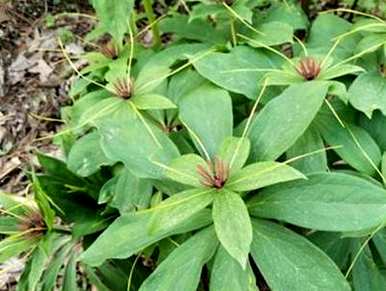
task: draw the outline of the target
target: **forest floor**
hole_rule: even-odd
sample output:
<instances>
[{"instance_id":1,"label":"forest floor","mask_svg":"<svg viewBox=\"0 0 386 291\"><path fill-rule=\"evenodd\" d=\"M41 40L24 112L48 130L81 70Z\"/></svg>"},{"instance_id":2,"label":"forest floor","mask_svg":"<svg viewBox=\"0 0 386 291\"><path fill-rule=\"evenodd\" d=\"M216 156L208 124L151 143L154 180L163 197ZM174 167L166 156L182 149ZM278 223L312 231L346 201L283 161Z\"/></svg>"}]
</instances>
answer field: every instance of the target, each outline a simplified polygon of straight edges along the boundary
<instances>
[{"instance_id":1,"label":"forest floor","mask_svg":"<svg viewBox=\"0 0 386 291\"><path fill-rule=\"evenodd\" d=\"M60 37L76 65L81 65L76 57L85 51L83 36L94 26L94 19L71 15L68 13L93 13L88 4L80 4L73 1L61 1L62 4L50 5L51 1L33 0L20 0L5 4L0 1L0 187L1 191L16 193L24 190L26 185L25 169L35 162L32 157L36 151L43 151L55 155L57 150L51 139L47 138L56 132L61 125L60 116L60 108L70 102L67 92L73 76L71 68L67 63L58 47L58 38Z\"/></svg>"},{"instance_id":2,"label":"forest floor","mask_svg":"<svg viewBox=\"0 0 386 291\"><path fill-rule=\"evenodd\" d=\"M76 66L83 65L76 57L84 52L89 45L84 42L83 37L95 25L95 20L67 13L83 13L90 14L94 13L87 1L62 1L54 6L49 0L22 0L7 2L0 0L0 187L1 191L22 195L26 191L28 183L26 173L32 165L37 165L34 155L38 150L56 156L60 155L58 149L49 137L56 133L62 125L60 118L60 108L71 103L67 93L73 78L73 73L58 46L58 37L64 42L66 51L71 55ZM7 272L0 272L0 290L13 290L14 284L23 268L23 260L15 259L7 262L8 266L0 265L0 269L7 269Z\"/></svg>"}]
</instances>

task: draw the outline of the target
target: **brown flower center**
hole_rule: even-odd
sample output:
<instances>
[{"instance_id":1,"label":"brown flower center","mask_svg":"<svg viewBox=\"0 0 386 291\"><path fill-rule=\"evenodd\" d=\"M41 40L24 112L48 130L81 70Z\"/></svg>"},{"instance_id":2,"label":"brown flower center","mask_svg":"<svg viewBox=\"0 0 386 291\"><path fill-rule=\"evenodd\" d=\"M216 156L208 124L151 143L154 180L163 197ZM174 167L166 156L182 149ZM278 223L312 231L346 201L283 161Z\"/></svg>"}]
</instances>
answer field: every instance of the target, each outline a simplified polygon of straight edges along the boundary
<instances>
[{"instance_id":1,"label":"brown flower center","mask_svg":"<svg viewBox=\"0 0 386 291\"><path fill-rule=\"evenodd\" d=\"M208 166L207 170L204 166L200 165L197 166L197 170L198 174L202 177L201 182L204 186L213 188L220 189L224 186L228 178L229 174L229 167L221 160L215 157L214 161L207 161Z\"/></svg>"},{"instance_id":2,"label":"brown flower center","mask_svg":"<svg viewBox=\"0 0 386 291\"><path fill-rule=\"evenodd\" d=\"M319 74L321 70L319 63L313 58L309 57L306 57L300 61L296 69L299 74L302 75L305 80L310 81L316 79Z\"/></svg>"},{"instance_id":3,"label":"brown flower center","mask_svg":"<svg viewBox=\"0 0 386 291\"><path fill-rule=\"evenodd\" d=\"M131 79L119 79L113 84L114 90L116 95L124 99L129 99L133 94L133 83Z\"/></svg>"},{"instance_id":4,"label":"brown flower center","mask_svg":"<svg viewBox=\"0 0 386 291\"><path fill-rule=\"evenodd\" d=\"M118 57L119 53L118 48L116 45L111 42L108 42L102 46L100 50L103 55L109 58L114 60Z\"/></svg>"},{"instance_id":5,"label":"brown flower center","mask_svg":"<svg viewBox=\"0 0 386 291\"><path fill-rule=\"evenodd\" d=\"M35 211L37 212L32 212L27 216L20 222L19 229L23 232L25 232L26 237L35 237L41 235L39 234L43 234L46 229L46 225L42 215L39 212Z\"/></svg>"}]
</instances>

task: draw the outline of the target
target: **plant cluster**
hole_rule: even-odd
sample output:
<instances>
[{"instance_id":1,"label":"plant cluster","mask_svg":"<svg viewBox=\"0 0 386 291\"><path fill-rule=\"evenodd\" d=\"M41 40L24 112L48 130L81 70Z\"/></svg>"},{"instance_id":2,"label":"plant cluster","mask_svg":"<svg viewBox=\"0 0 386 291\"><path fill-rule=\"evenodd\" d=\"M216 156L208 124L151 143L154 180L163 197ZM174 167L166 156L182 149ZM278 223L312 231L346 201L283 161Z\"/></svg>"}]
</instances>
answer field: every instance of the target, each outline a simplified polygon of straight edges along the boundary
<instances>
[{"instance_id":1,"label":"plant cluster","mask_svg":"<svg viewBox=\"0 0 386 291\"><path fill-rule=\"evenodd\" d=\"M171 6L167 15L157 19L150 1L144 1L145 15L134 10L134 1L92 0L100 23L88 36L90 40L109 34L112 39L101 44L100 50L84 54L89 64L80 70L74 66L63 48L63 52L79 77L70 90L74 103L61 111L67 127L54 137L62 147L65 158L60 160L41 154L37 155L44 172L30 174L35 200L19 201L7 194L1 194L0 232L8 236L0 242L0 263L20 253L30 258L17 286L18 290L52 290L60 278L63 290L86 290L91 282L99 290L181 291L196 290L373 290L384 290L386 285L386 89L385 67L386 49L386 22L380 18L355 11L339 10L352 16L352 23L328 10L310 21L298 3L287 1L271 1L268 5L259 1L180 1L183 5ZM140 42L141 30L136 26L143 17L148 19L153 38L152 48L147 48ZM172 40L162 42L164 34Z\"/></svg>"}]
</instances>

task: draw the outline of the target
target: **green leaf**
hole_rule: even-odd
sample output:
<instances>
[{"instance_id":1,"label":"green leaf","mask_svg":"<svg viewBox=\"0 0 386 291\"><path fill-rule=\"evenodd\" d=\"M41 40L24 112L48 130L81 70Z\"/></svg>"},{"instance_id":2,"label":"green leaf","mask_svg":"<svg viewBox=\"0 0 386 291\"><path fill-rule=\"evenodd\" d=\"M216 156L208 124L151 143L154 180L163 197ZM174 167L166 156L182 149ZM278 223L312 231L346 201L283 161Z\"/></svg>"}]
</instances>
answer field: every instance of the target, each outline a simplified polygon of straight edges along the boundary
<instances>
[{"instance_id":1,"label":"green leaf","mask_svg":"<svg viewBox=\"0 0 386 291\"><path fill-rule=\"evenodd\" d=\"M304 30L308 29L308 20L307 16L299 5L290 2L288 3L274 2L268 10L263 12L261 16L264 17L264 22L271 22L273 21L285 23L293 27L294 30L299 30L303 29Z\"/></svg>"},{"instance_id":2,"label":"green leaf","mask_svg":"<svg viewBox=\"0 0 386 291\"><path fill-rule=\"evenodd\" d=\"M380 74L376 72L371 72L369 73L361 74L352 84L349 89L349 100L353 107L362 112L370 119L372 118L373 111L379 109L386 116L386 79Z\"/></svg>"},{"instance_id":3,"label":"green leaf","mask_svg":"<svg viewBox=\"0 0 386 291\"><path fill-rule=\"evenodd\" d=\"M70 170L78 175L82 177L86 177L91 175L97 172L101 166L112 165L114 162L107 158L100 145L100 135L96 130L78 139L74 144L70 151L68 158L67 165Z\"/></svg>"},{"instance_id":4,"label":"green leaf","mask_svg":"<svg viewBox=\"0 0 386 291\"><path fill-rule=\"evenodd\" d=\"M126 105L126 102L120 98L113 96L115 97L106 98L96 103L89 107L79 116L79 119L76 130L82 128L86 126L94 125L102 119L107 118L112 114L114 114Z\"/></svg>"},{"instance_id":5,"label":"green leaf","mask_svg":"<svg viewBox=\"0 0 386 291\"><path fill-rule=\"evenodd\" d=\"M243 270L238 262L228 254L226 250L221 246L220 246L217 251L212 269L210 280L210 291L247 291L256 290L256 286L251 286L250 281L254 281L254 275L249 265L246 270Z\"/></svg>"},{"instance_id":6,"label":"green leaf","mask_svg":"<svg viewBox=\"0 0 386 291\"><path fill-rule=\"evenodd\" d=\"M360 178L344 174L330 173L322 173L310 175L308 180L296 181L268 188L249 202L249 209L251 214L260 217L276 219L304 227L318 230L347 232L364 230L379 226L386 218L386 191L370 182Z\"/></svg>"},{"instance_id":7,"label":"green leaf","mask_svg":"<svg viewBox=\"0 0 386 291\"><path fill-rule=\"evenodd\" d=\"M87 86L91 84L91 82L80 77L74 81L71 86L71 88L69 92L69 96L72 97L74 97L82 93L86 90Z\"/></svg>"},{"instance_id":8,"label":"green leaf","mask_svg":"<svg viewBox=\"0 0 386 291\"><path fill-rule=\"evenodd\" d=\"M344 129L341 125L331 113L329 118L317 119L316 125L327 143L333 146L342 146L333 150L342 158L342 159L354 168L361 172L371 175L375 174L376 170L374 166L378 166L381 161L381 153L379 148L375 142L365 130L355 125L346 123Z\"/></svg>"},{"instance_id":9,"label":"green leaf","mask_svg":"<svg viewBox=\"0 0 386 291\"><path fill-rule=\"evenodd\" d=\"M50 263L47 267L43 275L42 282L42 291L51 291L55 287L57 282L57 278L62 267L65 261L68 254L74 246L73 242L65 245L55 254Z\"/></svg>"},{"instance_id":10,"label":"green leaf","mask_svg":"<svg viewBox=\"0 0 386 291\"><path fill-rule=\"evenodd\" d=\"M31 212L32 208L28 204L27 200L26 200L19 196L10 194L7 194L1 191L0 192L0 207L10 213L20 216L24 216Z\"/></svg>"},{"instance_id":11,"label":"green leaf","mask_svg":"<svg viewBox=\"0 0 386 291\"><path fill-rule=\"evenodd\" d=\"M86 94L76 101L70 109L70 119L69 123L70 127L75 128L80 125L80 119L81 117L87 110L103 100L111 97L112 93L104 89L99 89L101 90L96 90Z\"/></svg>"},{"instance_id":12,"label":"green leaf","mask_svg":"<svg viewBox=\"0 0 386 291\"><path fill-rule=\"evenodd\" d=\"M123 81L128 82L128 80L129 76L127 76L128 70L128 64L130 56L130 51L129 46L125 46L124 49L116 59L112 60L109 62L107 70L103 77L107 82L106 88L111 92L116 92L114 85L116 82Z\"/></svg>"},{"instance_id":13,"label":"green leaf","mask_svg":"<svg viewBox=\"0 0 386 291\"><path fill-rule=\"evenodd\" d=\"M191 68L185 70L172 76L169 82L168 87L167 95L175 104L179 104L180 98L187 94L191 91L197 88L207 81L199 74Z\"/></svg>"},{"instance_id":14,"label":"green leaf","mask_svg":"<svg viewBox=\"0 0 386 291\"><path fill-rule=\"evenodd\" d=\"M99 192L98 200L98 204L101 204L109 202L111 200L115 193L115 189L117 182L120 177L120 175L116 175L118 176L115 176L106 182L101 188Z\"/></svg>"},{"instance_id":15,"label":"green leaf","mask_svg":"<svg viewBox=\"0 0 386 291\"><path fill-rule=\"evenodd\" d=\"M79 216L78 217L74 217L75 223L73 227L72 232L74 238L80 238L90 234L96 233L101 231L105 229L111 222L111 218L107 218L103 217L100 213L87 209L87 212L82 212L82 214L75 213ZM83 209L80 209L79 212L83 211Z\"/></svg>"},{"instance_id":16,"label":"green leaf","mask_svg":"<svg viewBox=\"0 0 386 291\"><path fill-rule=\"evenodd\" d=\"M163 96L155 94L143 94L145 95L134 96L133 100L132 101L138 109L144 110L155 109L167 109L176 108L176 105L171 101L167 98Z\"/></svg>"},{"instance_id":17,"label":"green leaf","mask_svg":"<svg viewBox=\"0 0 386 291\"><path fill-rule=\"evenodd\" d=\"M250 150L250 143L248 138L243 138L229 137L225 139L220 148L217 156L223 161L230 167L230 174L231 174L242 168L248 158Z\"/></svg>"},{"instance_id":18,"label":"green leaf","mask_svg":"<svg viewBox=\"0 0 386 291\"><path fill-rule=\"evenodd\" d=\"M225 187L237 192L249 191L257 189L271 185L279 183L293 180L298 179L303 179L307 178L304 175L293 168L285 164L276 162L260 162L251 164L236 172L230 178Z\"/></svg>"},{"instance_id":19,"label":"green leaf","mask_svg":"<svg viewBox=\"0 0 386 291\"><path fill-rule=\"evenodd\" d=\"M176 147L165 133L148 121L139 113L130 108L130 104L124 103L117 111L105 118L99 120L97 124L101 137L101 145L103 150L108 158L115 161L122 161L129 170L140 177L147 178L159 178L163 176L164 169L157 164L167 164L179 155L178 151Z\"/></svg>"},{"instance_id":20,"label":"green leaf","mask_svg":"<svg viewBox=\"0 0 386 291\"><path fill-rule=\"evenodd\" d=\"M98 275L97 272L97 270L86 265L84 266L84 270L86 274L88 279L89 279L90 283L96 287L98 291L111 291L111 289L107 287L107 286Z\"/></svg>"},{"instance_id":21,"label":"green leaf","mask_svg":"<svg viewBox=\"0 0 386 291\"><path fill-rule=\"evenodd\" d=\"M251 252L254 260L272 290L332 290L347 291L352 290L340 271L330 258L319 249L303 237L277 224L262 220L252 220L254 240L252 241Z\"/></svg>"},{"instance_id":22,"label":"green leaf","mask_svg":"<svg viewBox=\"0 0 386 291\"><path fill-rule=\"evenodd\" d=\"M46 226L47 226L48 230L51 230L55 221L56 214L52 207L53 206L54 206L52 201L48 195L45 192L41 186L38 179L37 180L36 175L33 171L32 176L32 185L34 192L34 199L36 202L43 217Z\"/></svg>"},{"instance_id":23,"label":"green leaf","mask_svg":"<svg viewBox=\"0 0 386 291\"><path fill-rule=\"evenodd\" d=\"M73 230L73 234L75 237L79 235L83 236L102 229L106 227L105 225L106 219L100 215L100 208L95 201L98 195L97 189L95 189L96 185L92 187L91 183L99 183L95 180L89 182L87 186L76 186L74 187L58 180L50 175L39 175L38 178L43 188L52 200L63 212L59 211L57 213L66 224L74 223ZM82 191L87 191L87 193L81 192Z\"/></svg>"},{"instance_id":24,"label":"green leaf","mask_svg":"<svg viewBox=\"0 0 386 291\"><path fill-rule=\"evenodd\" d=\"M110 201L109 206L116 208L120 211L121 215L122 214L129 211L133 211L136 209L143 209L148 207L150 202L153 187L150 181L136 177L128 169L124 169L120 174L113 189L114 195L111 202Z\"/></svg>"},{"instance_id":25,"label":"green leaf","mask_svg":"<svg viewBox=\"0 0 386 291\"><path fill-rule=\"evenodd\" d=\"M227 12L223 6L219 4L209 4L199 3L201 4L194 5L190 14L189 15L189 22L190 22L196 19L205 19L209 17L215 18L223 16L227 14Z\"/></svg>"},{"instance_id":26,"label":"green leaf","mask_svg":"<svg viewBox=\"0 0 386 291\"><path fill-rule=\"evenodd\" d=\"M202 210L177 226L175 226L171 229L164 229L160 232L155 233L150 233L146 231L153 216L153 212L144 211L135 213L124 214L115 220L92 244L81 256L80 259L87 264L93 266L101 265L106 259L115 258L127 258L160 240L171 235L175 234L188 232L202 227L208 225L211 221L210 213L206 210Z\"/></svg>"},{"instance_id":27,"label":"green leaf","mask_svg":"<svg viewBox=\"0 0 386 291\"><path fill-rule=\"evenodd\" d=\"M5 238L0 241L0 263L3 263L10 259L10 258L15 257L24 252L34 247L38 241L38 240L34 239L30 240L25 239L22 235L21 237L10 236L6 238Z\"/></svg>"},{"instance_id":28,"label":"green leaf","mask_svg":"<svg viewBox=\"0 0 386 291\"><path fill-rule=\"evenodd\" d=\"M255 4L250 3L250 1L246 0L240 0L232 3L232 8L237 15L249 23L252 23L252 20L254 12L252 8L255 8L252 6L258 6Z\"/></svg>"},{"instance_id":29,"label":"green leaf","mask_svg":"<svg viewBox=\"0 0 386 291\"><path fill-rule=\"evenodd\" d=\"M386 152L384 152L382 156L381 170L381 174L382 172L383 177L386 177ZM383 183L385 184L385 180Z\"/></svg>"},{"instance_id":30,"label":"green leaf","mask_svg":"<svg viewBox=\"0 0 386 291\"><path fill-rule=\"evenodd\" d=\"M328 92L329 95L333 96L337 96L342 101L346 104L348 104L349 97L347 91L347 89L344 83L337 81L329 81L330 86Z\"/></svg>"},{"instance_id":31,"label":"green leaf","mask_svg":"<svg viewBox=\"0 0 386 291\"><path fill-rule=\"evenodd\" d=\"M376 32L381 33L385 32L385 26L383 22L381 22L377 19L367 17L363 17L356 20L352 27L352 31L360 29L360 31L367 32Z\"/></svg>"},{"instance_id":32,"label":"green leaf","mask_svg":"<svg viewBox=\"0 0 386 291\"><path fill-rule=\"evenodd\" d=\"M186 154L172 161L168 167L166 174L167 177L177 182L188 185L196 187L202 187L201 181L201 177L197 171L197 166L201 165L201 166L208 169L208 164L199 156L195 154Z\"/></svg>"},{"instance_id":33,"label":"green leaf","mask_svg":"<svg viewBox=\"0 0 386 291\"><path fill-rule=\"evenodd\" d=\"M325 80L330 80L343 76L358 73L366 71L361 67L354 65L347 64L343 64L343 65L329 67L324 70L322 70L318 77L318 79Z\"/></svg>"},{"instance_id":34,"label":"green leaf","mask_svg":"<svg viewBox=\"0 0 386 291\"><path fill-rule=\"evenodd\" d=\"M386 116L385 116L379 111L374 111L371 119L363 115L361 115L360 122L360 126L367 131L376 142L380 148L382 152L386 151L386 132L384 129L386 125Z\"/></svg>"},{"instance_id":35,"label":"green leaf","mask_svg":"<svg viewBox=\"0 0 386 291\"><path fill-rule=\"evenodd\" d=\"M232 92L242 94L252 100L257 98L261 87L260 82L268 70L271 70L280 67L282 61L272 54L265 51L244 46L237 46L228 53L223 53L215 52L198 61L193 64L198 73L212 82L221 87Z\"/></svg>"},{"instance_id":36,"label":"green leaf","mask_svg":"<svg viewBox=\"0 0 386 291\"><path fill-rule=\"evenodd\" d=\"M385 178L386 176L386 152L384 152L382 156L381 171L382 174Z\"/></svg>"},{"instance_id":37,"label":"green leaf","mask_svg":"<svg viewBox=\"0 0 386 291\"><path fill-rule=\"evenodd\" d=\"M259 112L251 126L249 136L252 146L252 160L273 160L277 158L290 147L294 144L299 137L303 134L316 115L322 104L328 88L328 84L324 82L307 82L293 85L284 90L282 94L272 100Z\"/></svg>"},{"instance_id":38,"label":"green leaf","mask_svg":"<svg viewBox=\"0 0 386 291\"><path fill-rule=\"evenodd\" d=\"M136 281L137 270L142 267L139 264L135 266L133 273L132 288L128 289L128 281L129 271L133 266L129 260L116 260L114 261L108 261L103 264L96 269L95 270L99 278L102 282L108 286L108 290L138 290L138 285ZM135 284L137 288L133 288Z\"/></svg>"},{"instance_id":39,"label":"green leaf","mask_svg":"<svg viewBox=\"0 0 386 291\"><path fill-rule=\"evenodd\" d=\"M83 186L84 184L83 180L78 177L68 169L66 163L53 157L39 153L37 155L39 162L43 169L46 174L48 174L54 178L67 184L77 186Z\"/></svg>"},{"instance_id":40,"label":"green leaf","mask_svg":"<svg viewBox=\"0 0 386 291\"><path fill-rule=\"evenodd\" d=\"M177 61L188 59L193 55L200 56L208 52L208 46L203 44L183 44L179 45L173 46L162 51L147 58L148 59L141 69L134 83L134 91L136 95L141 95L149 93L155 93L154 90L158 87L170 76L171 68Z\"/></svg>"},{"instance_id":41,"label":"green leaf","mask_svg":"<svg viewBox=\"0 0 386 291\"><path fill-rule=\"evenodd\" d=\"M19 222L20 222L18 218L10 216L0 216L0 234L14 234L20 231L20 230L18 226ZM0 204L1 206L1 201Z\"/></svg>"},{"instance_id":42,"label":"green leaf","mask_svg":"<svg viewBox=\"0 0 386 291\"><path fill-rule=\"evenodd\" d=\"M385 228L381 230L373 237L373 241L376 248L378 252L380 257L384 264L386 264L386 250L384 247L386 244L386 228Z\"/></svg>"},{"instance_id":43,"label":"green leaf","mask_svg":"<svg viewBox=\"0 0 386 291\"><path fill-rule=\"evenodd\" d=\"M96 70L108 67L109 65L115 61L109 57L105 56L102 52L96 51L93 51L85 53L81 56L88 62L88 66L82 68L80 72L84 75L85 74L92 72ZM114 46L115 46L115 42L112 42ZM82 78L79 79L82 80Z\"/></svg>"},{"instance_id":44,"label":"green leaf","mask_svg":"<svg viewBox=\"0 0 386 291\"><path fill-rule=\"evenodd\" d=\"M260 34L254 33L252 37L253 41L247 41L251 46L259 48L259 47L270 46L278 45L286 43L293 43L293 35L294 31L291 25L281 22L272 21L270 22L264 23L257 27L256 29L261 32Z\"/></svg>"},{"instance_id":45,"label":"green leaf","mask_svg":"<svg viewBox=\"0 0 386 291\"><path fill-rule=\"evenodd\" d=\"M305 132L286 153L287 158L293 158L316 151L320 150L324 148L324 144L321 136L318 130L314 126L310 126ZM322 150L322 152L305 157L291 163L292 166L297 169L303 173L307 174L315 172L324 172L328 169L326 152Z\"/></svg>"},{"instance_id":46,"label":"green leaf","mask_svg":"<svg viewBox=\"0 0 386 291\"><path fill-rule=\"evenodd\" d=\"M272 86L286 86L298 83L302 83L306 82L304 78L299 74L295 71L295 67L284 64L282 68L282 70L269 72L265 75L265 77L267 81L267 85Z\"/></svg>"},{"instance_id":47,"label":"green leaf","mask_svg":"<svg viewBox=\"0 0 386 291\"><path fill-rule=\"evenodd\" d=\"M138 291L182 291L194 291L197 289L200 279L201 271L204 264L210 260L216 250L218 243L213 228L208 228L196 234L171 253L143 283Z\"/></svg>"},{"instance_id":48,"label":"green leaf","mask_svg":"<svg viewBox=\"0 0 386 291\"><path fill-rule=\"evenodd\" d=\"M352 278L353 286L355 290L366 291L382 291L386 285L386 278L382 274L380 269L375 262L370 249L369 246L366 246L360 255L353 268L352 273ZM355 245L353 252L355 255L360 249L361 245L360 241L356 241Z\"/></svg>"},{"instance_id":49,"label":"green leaf","mask_svg":"<svg viewBox=\"0 0 386 291\"><path fill-rule=\"evenodd\" d=\"M372 53L383 46L386 42L386 33L381 33L379 34L371 34L367 35L362 39L359 42L356 47L355 53L361 53L363 54L364 52L368 53Z\"/></svg>"},{"instance_id":50,"label":"green leaf","mask_svg":"<svg viewBox=\"0 0 386 291\"><path fill-rule=\"evenodd\" d=\"M212 203L215 190L202 188L200 189L194 189L185 191L170 197L148 211L152 212L152 217L149 224L148 231L151 233L159 233L176 227L207 206Z\"/></svg>"},{"instance_id":51,"label":"green leaf","mask_svg":"<svg viewBox=\"0 0 386 291\"><path fill-rule=\"evenodd\" d=\"M77 254L73 253L70 258L65 269L65 271L63 281L62 291L74 291L78 290L77 283L77 267L76 269L77 263Z\"/></svg>"},{"instance_id":52,"label":"green leaf","mask_svg":"<svg viewBox=\"0 0 386 291\"><path fill-rule=\"evenodd\" d=\"M70 236L64 236L61 234L51 232L42 239L34 250L26 265L15 290L20 291L33 291L37 290L38 285L43 273L45 269L46 264L51 260L51 256L55 254L57 250L70 240Z\"/></svg>"},{"instance_id":53,"label":"green leaf","mask_svg":"<svg viewBox=\"0 0 386 291\"><path fill-rule=\"evenodd\" d=\"M341 233L333 232L315 232L308 236L308 239L322 250L328 255L330 256L340 269L345 269L348 261L351 250L352 240L351 238L343 238Z\"/></svg>"},{"instance_id":54,"label":"green leaf","mask_svg":"<svg viewBox=\"0 0 386 291\"><path fill-rule=\"evenodd\" d=\"M106 33L110 33L119 44L122 40L129 27L129 21L134 4L134 0L92 0L91 2L97 14L99 21L98 29L100 34Z\"/></svg>"},{"instance_id":55,"label":"green leaf","mask_svg":"<svg viewBox=\"0 0 386 291\"><path fill-rule=\"evenodd\" d=\"M229 29L221 28L222 27L216 29L212 24L207 21L200 19L196 19L189 22L189 16L180 14L176 14L171 17L166 18L160 21L159 25L161 30L165 33L171 33L175 34L177 39L182 39L197 40L205 43L214 44L225 43L228 38L229 33Z\"/></svg>"},{"instance_id":56,"label":"green leaf","mask_svg":"<svg viewBox=\"0 0 386 291\"><path fill-rule=\"evenodd\" d=\"M307 48L310 55L326 55L335 43L336 39L334 39L342 34L350 31L352 27L351 23L336 15L330 14L321 14L313 22L307 41ZM334 50L331 56L335 61L342 60L351 56L358 42L362 38L358 35L354 34L344 38Z\"/></svg>"},{"instance_id":57,"label":"green leaf","mask_svg":"<svg viewBox=\"0 0 386 291\"><path fill-rule=\"evenodd\" d=\"M241 197L237 194L224 189L215 195L212 212L215 229L218 238L224 248L241 266L244 270L246 268L252 237L252 228L247 208Z\"/></svg>"},{"instance_id":58,"label":"green leaf","mask_svg":"<svg viewBox=\"0 0 386 291\"><path fill-rule=\"evenodd\" d=\"M212 159L216 155L221 145L226 137L232 136L233 124L233 118L231 98L227 91L218 88L209 84L204 84L195 90L182 97L179 106L180 114L180 118L188 127L191 132L192 138L199 150L202 152L204 157L207 153Z\"/></svg>"}]
</instances>

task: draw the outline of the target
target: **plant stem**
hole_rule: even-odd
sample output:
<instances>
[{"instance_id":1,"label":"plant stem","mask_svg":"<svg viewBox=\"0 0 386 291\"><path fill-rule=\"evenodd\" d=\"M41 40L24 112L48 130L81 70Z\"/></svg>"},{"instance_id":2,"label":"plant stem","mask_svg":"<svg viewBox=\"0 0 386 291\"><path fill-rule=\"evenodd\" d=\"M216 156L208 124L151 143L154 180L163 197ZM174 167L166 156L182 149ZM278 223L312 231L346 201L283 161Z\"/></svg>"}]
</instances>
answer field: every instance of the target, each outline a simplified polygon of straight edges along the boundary
<instances>
[{"instance_id":1,"label":"plant stem","mask_svg":"<svg viewBox=\"0 0 386 291\"><path fill-rule=\"evenodd\" d=\"M233 17L231 15L230 17L230 23L231 33L233 46L237 46L237 41L235 27L235 21Z\"/></svg>"},{"instance_id":2,"label":"plant stem","mask_svg":"<svg viewBox=\"0 0 386 291\"><path fill-rule=\"evenodd\" d=\"M156 48L160 48L162 44L159 30L158 23L155 23L156 18L154 13L151 0L144 0L144 6L147 17L150 24L153 23L154 23L152 26L151 26L153 37L153 46Z\"/></svg>"},{"instance_id":3,"label":"plant stem","mask_svg":"<svg viewBox=\"0 0 386 291\"><path fill-rule=\"evenodd\" d=\"M135 11L134 9L131 13L130 22L129 24L131 28L133 35L136 35L138 31L136 24L137 16Z\"/></svg>"},{"instance_id":4,"label":"plant stem","mask_svg":"<svg viewBox=\"0 0 386 291\"><path fill-rule=\"evenodd\" d=\"M57 225L57 224L53 226L53 230L58 232L65 233L71 233L71 229L68 228L64 226L60 225Z\"/></svg>"}]
</instances>

